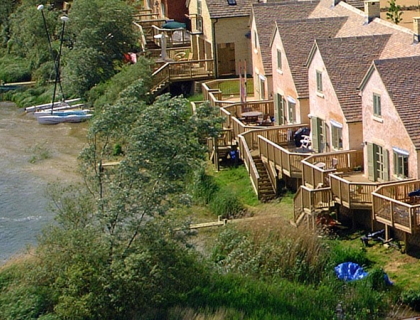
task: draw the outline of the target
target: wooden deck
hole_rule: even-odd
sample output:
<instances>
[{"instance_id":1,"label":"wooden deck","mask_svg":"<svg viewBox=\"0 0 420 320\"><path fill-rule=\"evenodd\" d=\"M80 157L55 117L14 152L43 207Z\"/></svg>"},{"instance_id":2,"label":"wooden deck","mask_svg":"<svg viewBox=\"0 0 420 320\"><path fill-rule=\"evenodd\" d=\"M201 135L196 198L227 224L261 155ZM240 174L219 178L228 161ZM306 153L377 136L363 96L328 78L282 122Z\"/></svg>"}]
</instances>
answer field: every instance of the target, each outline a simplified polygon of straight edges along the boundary
<instances>
[{"instance_id":1,"label":"wooden deck","mask_svg":"<svg viewBox=\"0 0 420 320\"><path fill-rule=\"evenodd\" d=\"M420 189L420 180L412 180L403 182L384 185L380 187L372 193L373 201L373 216L375 220L384 224L387 226L392 227L410 234L420 233L420 202L418 197L410 197L408 194L413 191Z\"/></svg>"}]
</instances>

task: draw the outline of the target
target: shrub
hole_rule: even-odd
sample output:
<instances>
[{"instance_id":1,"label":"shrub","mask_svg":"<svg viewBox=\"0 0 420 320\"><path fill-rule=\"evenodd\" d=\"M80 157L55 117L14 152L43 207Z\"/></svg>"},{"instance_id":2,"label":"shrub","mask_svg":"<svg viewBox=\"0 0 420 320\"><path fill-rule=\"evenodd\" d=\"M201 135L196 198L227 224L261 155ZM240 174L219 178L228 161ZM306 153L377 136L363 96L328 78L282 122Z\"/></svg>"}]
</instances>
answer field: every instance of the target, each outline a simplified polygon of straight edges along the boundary
<instances>
[{"instance_id":1,"label":"shrub","mask_svg":"<svg viewBox=\"0 0 420 320\"><path fill-rule=\"evenodd\" d=\"M365 248L356 248L343 245L337 242L330 242L331 247L330 256L330 262L333 267L341 263L346 262L353 262L358 264L362 266L367 266L371 263L367 257Z\"/></svg>"},{"instance_id":2,"label":"shrub","mask_svg":"<svg viewBox=\"0 0 420 320\"><path fill-rule=\"evenodd\" d=\"M420 290L414 290L413 289L406 291L402 292L401 297L402 302L408 305L413 309L417 311L420 311Z\"/></svg>"},{"instance_id":3,"label":"shrub","mask_svg":"<svg viewBox=\"0 0 420 320\"><path fill-rule=\"evenodd\" d=\"M244 212L244 205L240 202L239 198L236 194L231 191L226 189L222 189L215 193L210 202L210 209L212 213L223 218L233 218L237 217Z\"/></svg>"},{"instance_id":4,"label":"shrub","mask_svg":"<svg viewBox=\"0 0 420 320\"><path fill-rule=\"evenodd\" d=\"M192 194L194 199L197 204L209 204L212 199L219 188L213 176L210 176L205 173L205 168L199 170L195 173L194 178L192 189Z\"/></svg>"}]
</instances>

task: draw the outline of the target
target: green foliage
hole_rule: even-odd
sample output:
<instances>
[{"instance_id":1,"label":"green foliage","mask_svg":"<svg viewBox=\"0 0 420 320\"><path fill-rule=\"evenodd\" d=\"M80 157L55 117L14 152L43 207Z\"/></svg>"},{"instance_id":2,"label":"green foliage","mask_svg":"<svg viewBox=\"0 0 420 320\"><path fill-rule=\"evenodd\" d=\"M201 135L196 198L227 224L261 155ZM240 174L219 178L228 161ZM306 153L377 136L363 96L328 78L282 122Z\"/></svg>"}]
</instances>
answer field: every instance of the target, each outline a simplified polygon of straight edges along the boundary
<instances>
[{"instance_id":1,"label":"green foliage","mask_svg":"<svg viewBox=\"0 0 420 320\"><path fill-rule=\"evenodd\" d=\"M236 229L232 227L228 228L222 232L216 242L213 254L213 258L224 270L263 279L268 279L280 277L293 281L298 281L306 283L317 283L324 277L324 270L327 263L326 258L326 253L323 249L321 242L313 235L309 234L305 234L294 228L284 225L283 221L272 221L268 224L261 225L256 222L253 223L252 227L245 231Z\"/></svg>"},{"instance_id":2,"label":"green foliage","mask_svg":"<svg viewBox=\"0 0 420 320\"><path fill-rule=\"evenodd\" d=\"M49 48L48 39L44 25L42 13L37 10L37 6L41 3L31 0L24 0L17 8L15 14L11 15L10 38L7 43L8 53L27 59L29 63L31 71L36 69L45 62L52 59ZM59 41L58 37L60 22L58 17L60 13L54 10L49 11L45 10L45 18L50 37L53 43L54 51L58 52ZM46 4L45 1L41 1L42 4Z\"/></svg>"},{"instance_id":3,"label":"green foliage","mask_svg":"<svg viewBox=\"0 0 420 320\"><path fill-rule=\"evenodd\" d=\"M215 193L211 200L209 204L211 210L216 216L220 216L223 218L232 218L239 217L243 213L245 209L238 196L232 191L228 189L221 189Z\"/></svg>"},{"instance_id":4,"label":"green foliage","mask_svg":"<svg viewBox=\"0 0 420 320\"><path fill-rule=\"evenodd\" d=\"M401 297L402 302L408 305L413 309L417 311L420 311L420 290L409 289L411 290L404 291L402 292Z\"/></svg>"},{"instance_id":5,"label":"green foliage","mask_svg":"<svg viewBox=\"0 0 420 320\"><path fill-rule=\"evenodd\" d=\"M13 57L9 55L5 55L2 57L0 57L0 81L6 82L19 82L28 81L31 79L31 75L29 65L27 60L16 56Z\"/></svg>"},{"instance_id":6,"label":"green foliage","mask_svg":"<svg viewBox=\"0 0 420 320\"><path fill-rule=\"evenodd\" d=\"M139 100L147 100L145 92L148 92L150 81L151 81L150 62L144 58L139 58L136 64L128 65L121 69L121 71L107 81L99 84L93 87L88 94L90 101L93 101L94 106L100 108L114 103L119 99L121 94L127 94L127 89L131 87L139 89L130 94L131 98L135 97ZM138 82L140 86L133 87Z\"/></svg>"},{"instance_id":7,"label":"green foliage","mask_svg":"<svg viewBox=\"0 0 420 320\"><path fill-rule=\"evenodd\" d=\"M206 205L210 203L210 201L214 198L216 193L219 189L219 187L215 181L214 177L207 175L204 168L203 168L196 171L194 175L194 180L192 186L192 194L194 199L197 204L202 204Z\"/></svg>"},{"instance_id":8,"label":"green foliage","mask_svg":"<svg viewBox=\"0 0 420 320\"><path fill-rule=\"evenodd\" d=\"M344 245L339 242L331 241L333 242L329 242L330 250L330 260L331 268L341 263L346 262L353 262L358 264L362 266L369 266L371 263L367 257L365 249L360 247L353 247Z\"/></svg>"},{"instance_id":9,"label":"green foliage","mask_svg":"<svg viewBox=\"0 0 420 320\"><path fill-rule=\"evenodd\" d=\"M396 24L399 24L402 20L401 16L403 14L401 6L396 4L396 0L389 0L388 2L389 6L388 11L386 14L386 18Z\"/></svg>"},{"instance_id":10,"label":"green foliage","mask_svg":"<svg viewBox=\"0 0 420 320\"><path fill-rule=\"evenodd\" d=\"M69 26L69 34L72 34L73 48L65 56L63 74L65 86L69 88L71 94L76 94L82 96L95 85L109 79L121 69L123 62L123 54L136 49L136 44L137 38L132 28L133 14L132 8L125 1L113 0L81 0L73 3L72 8L69 14L70 21Z\"/></svg>"}]
</instances>

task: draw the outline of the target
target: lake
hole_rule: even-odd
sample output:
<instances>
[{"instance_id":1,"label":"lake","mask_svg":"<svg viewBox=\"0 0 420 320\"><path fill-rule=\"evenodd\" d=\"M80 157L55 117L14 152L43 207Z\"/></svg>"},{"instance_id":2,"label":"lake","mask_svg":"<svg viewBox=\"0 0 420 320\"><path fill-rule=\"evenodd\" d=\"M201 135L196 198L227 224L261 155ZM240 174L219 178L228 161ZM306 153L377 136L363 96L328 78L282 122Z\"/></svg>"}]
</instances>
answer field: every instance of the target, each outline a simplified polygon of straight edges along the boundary
<instances>
[{"instance_id":1,"label":"lake","mask_svg":"<svg viewBox=\"0 0 420 320\"><path fill-rule=\"evenodd\" d=\"M80 181L81 177L77 172L77 158L86 142L87 123L72 124L66 123L55 125L40 125L34 117L25 113L23 109L18 109L13 103L0 102L0 241L0 264L3 264L14 255L24 252L27 246L36 244L36 237L46 225L53 221L53 214L47 210L48 200L45 195L47 185L54 182L69 183Z\"/></svg>"}]
</instances>

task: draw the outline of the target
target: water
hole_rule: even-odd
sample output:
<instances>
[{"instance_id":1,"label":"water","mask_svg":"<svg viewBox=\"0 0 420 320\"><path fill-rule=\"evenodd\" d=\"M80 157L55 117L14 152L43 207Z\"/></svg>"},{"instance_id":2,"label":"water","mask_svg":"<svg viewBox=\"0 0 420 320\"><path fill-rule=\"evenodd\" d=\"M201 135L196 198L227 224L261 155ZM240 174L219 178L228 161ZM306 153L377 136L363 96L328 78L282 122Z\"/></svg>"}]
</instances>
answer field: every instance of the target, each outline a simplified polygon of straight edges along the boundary
<instances>
[{"instance_id":1,"label":"water","mask_svg":"<svg viewBox=\"0 0 420 320\"><path fill-rule=\"evenodd\" d=\"M0 265L14 255L25 251L27 245L36 245L36 237L47 224L53 222L53 214L47 210L48 200L45 195L45 189L49 182L60 182L69 183L79 181L80 177L77 172L77 157L85 143L87 124L62 124L50 126L39 125L35 119L10 103L0 103Z\"/></svg>"}]
</instances>

